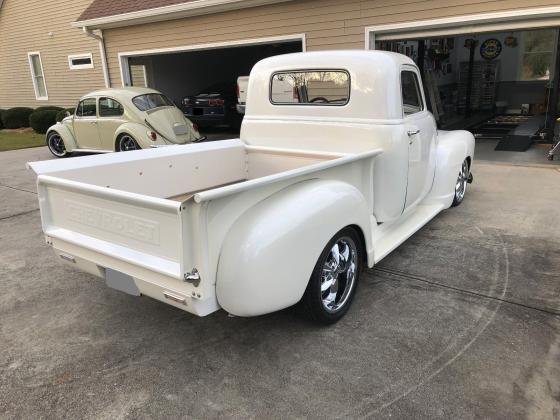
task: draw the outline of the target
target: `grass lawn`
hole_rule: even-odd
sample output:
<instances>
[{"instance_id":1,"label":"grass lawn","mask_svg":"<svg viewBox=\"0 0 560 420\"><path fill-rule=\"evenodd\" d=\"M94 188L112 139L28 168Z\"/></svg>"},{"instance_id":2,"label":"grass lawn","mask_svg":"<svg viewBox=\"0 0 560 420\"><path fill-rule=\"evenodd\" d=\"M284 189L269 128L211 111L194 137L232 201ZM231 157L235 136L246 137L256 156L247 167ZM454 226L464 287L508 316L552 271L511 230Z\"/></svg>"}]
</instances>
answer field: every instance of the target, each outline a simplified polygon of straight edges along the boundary
<instances>
[{"instance_id":1,"label":"grass lawn","mask_svg":"<svg viewBox=\"0 0 560 420\"><path fill-rule=\"evenodd\" d=\"M0 151L12 150L46 145L45 140L45 136L28 130L23 131L21 130L0 130Z\"/></svg>"}]
</instances>

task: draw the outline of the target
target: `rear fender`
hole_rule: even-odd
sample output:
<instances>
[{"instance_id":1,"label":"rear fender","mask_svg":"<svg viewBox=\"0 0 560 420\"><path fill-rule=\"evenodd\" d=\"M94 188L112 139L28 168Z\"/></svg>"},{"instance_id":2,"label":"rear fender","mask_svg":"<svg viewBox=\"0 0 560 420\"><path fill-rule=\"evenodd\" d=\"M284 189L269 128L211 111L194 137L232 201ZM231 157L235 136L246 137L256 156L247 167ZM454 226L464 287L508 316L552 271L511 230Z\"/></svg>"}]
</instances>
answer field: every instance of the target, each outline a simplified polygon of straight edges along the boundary
<instances>
[{"instance_id":1,"label":"rear fender","mask_svg":"<svg viewBox=\"0 0 560 420\"><path fill-rule=\"evenodd\" d=\"M47 129L46 139L49 135L53 131L58 133L62 138L64 142L65 147L68 152L72 152L74 150L79 148L70 127L60 122L59 122Z\"/></svg>"},{"instance_id":2,"label":"rear fender","mask_svg":"<svg viewBox=\"0 0 560 420\"><path fill-rule=\"evenodd\" d=\"M436 168L433 185L429 195L426 201L443 203L447 207L451 206L454 195L456 182L462 163L466 158L470 158L471 166L474 156L475 139L471 132L463 130L458 130L454 131L438 131L437 154Z\"/></svg>"},{"instance_id":3,"label":"rear fender","mask_svg":"<svg viewBox=\"0 0 560 420\"><path fill-rule=\"evenodd\" d=\"M146 127L145 125L133 122L127 122L118 127L115 133L113 142L115 150L117 150L117 139L123 134L127 134L132 136L137 142L142 149L149 148L154 145L164 145L168 144L159 135L157 141L152 141L148 136L148 134L151 130Z\"/></svg>"},{"instance_id":4,"label":"rear fender","mask_svg":"<svg viewBox=\"0 0 560 420\"><path fill-rule=\"evenodd\" d=\"M371 249L371 235L370 216L367 203L360 191L347 183L331 180L310 180L293 185L262 201L243 214L234 224L227 235L222 248L218 266L216 292L220 306L230 313L239 316L254 316L272 312L291 306L301 299L315 265L323 249L336 232L349 225L356 225L361 229L367 250Z\"/></svg>"}]
</instances>

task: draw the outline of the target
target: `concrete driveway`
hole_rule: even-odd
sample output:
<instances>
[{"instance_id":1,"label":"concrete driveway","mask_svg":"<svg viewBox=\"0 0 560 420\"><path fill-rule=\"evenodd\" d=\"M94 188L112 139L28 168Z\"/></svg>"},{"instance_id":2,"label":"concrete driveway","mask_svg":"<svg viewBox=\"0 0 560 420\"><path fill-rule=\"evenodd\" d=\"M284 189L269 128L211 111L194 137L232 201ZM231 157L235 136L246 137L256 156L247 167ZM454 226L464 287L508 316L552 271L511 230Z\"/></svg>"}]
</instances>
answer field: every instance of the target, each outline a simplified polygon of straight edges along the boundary
<instances>
[{"instance_id":1,"label":"concrete driveway","mask_svg":"<svg viewBox=\"0 0 560 420\"><path fill-rule=\"evenodd\" d=\"M257 418L301 417L390 418L519 418L552 419L560 417L560 173L558 169L477 163L474 169L475 179L462 206L444 212L375 268L364 273L354 304L347 316L333 327L321 328L301 320L293 309L253 319L229 318L223 311L201 319L147 298L135 298L104 287L103 281L58 264L43 242L33 176L23 168L25 161L50 158L45 148L0 153L0 401L0 418L218 417Z\"/></svg>"}]
</instances>

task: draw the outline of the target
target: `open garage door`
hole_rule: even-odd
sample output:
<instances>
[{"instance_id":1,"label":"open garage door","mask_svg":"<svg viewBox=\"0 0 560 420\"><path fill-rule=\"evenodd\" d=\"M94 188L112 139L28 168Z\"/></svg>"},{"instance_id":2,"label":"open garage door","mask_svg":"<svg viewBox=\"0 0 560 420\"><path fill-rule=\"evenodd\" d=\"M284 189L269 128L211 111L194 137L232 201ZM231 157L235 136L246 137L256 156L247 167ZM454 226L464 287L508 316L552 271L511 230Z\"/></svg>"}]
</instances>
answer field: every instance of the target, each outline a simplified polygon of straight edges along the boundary
<instances>
[{"instance_id":1,"label":"open garage door","mask_svg":"<svg viewBox=\"0 0 560 420\"><path fill-rule=\"evenodd\" d=\"M501 160L500 152L515 152L530 151L551 158L553 152L548 152L549 144L554 143L560 127L557 123L560 91L560 51L558 39L560 32L560 7L551 6L468 15L380 25L366 28L366 48L398 52L410 57L417 63L424 81L425 97L441 129L468 129L477 137L477 156L487 160Z\"/></svg>"},{"instance_id":2,"label":"open garage door","mask_svg":"<svg viewBox=\"0 0 560 420\"><path fill-rule=\"evenodd\" d=\"M248 75L253 66L260 60L271 56L304 51L304 36L294 36L286 39L265 39L242 42L236 41L230 45L226 44L132 52L120 54L123 86L147 86L161 91L183 110L186 116L201 127L230 126L234 132L238 129L242 116L237 113L237 77ZM219 107L223 107L224 117L221 116Z\"/></svg>"}]
</instances>

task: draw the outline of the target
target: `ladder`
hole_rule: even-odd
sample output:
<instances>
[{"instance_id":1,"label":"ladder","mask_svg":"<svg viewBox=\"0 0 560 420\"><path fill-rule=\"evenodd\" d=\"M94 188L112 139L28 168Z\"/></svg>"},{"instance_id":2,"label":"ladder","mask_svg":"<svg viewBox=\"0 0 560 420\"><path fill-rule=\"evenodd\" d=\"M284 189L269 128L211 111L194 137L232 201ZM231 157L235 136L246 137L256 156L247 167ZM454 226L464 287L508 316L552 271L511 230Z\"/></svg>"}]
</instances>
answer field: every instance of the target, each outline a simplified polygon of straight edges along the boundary
<instances>
[{"instance_id":1,"label":"ladder","mask_svg":"<svg viewBox=\"0 0 560 420\"><path fill-rule=\"evenodd\" d=\"M444 114L444 111L438 87L431 70L427 70L425 73L426 90L427 90L430 102L432 106L432 113L436 121L440 122L441 118Z\"/></svg>"}]
</instances>

